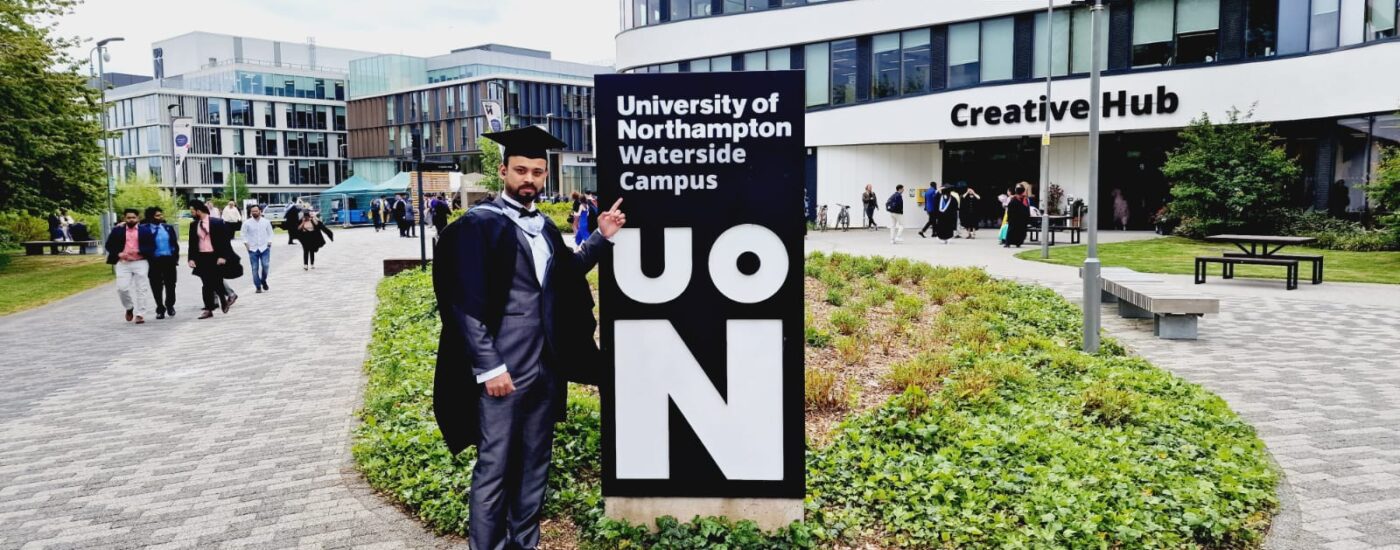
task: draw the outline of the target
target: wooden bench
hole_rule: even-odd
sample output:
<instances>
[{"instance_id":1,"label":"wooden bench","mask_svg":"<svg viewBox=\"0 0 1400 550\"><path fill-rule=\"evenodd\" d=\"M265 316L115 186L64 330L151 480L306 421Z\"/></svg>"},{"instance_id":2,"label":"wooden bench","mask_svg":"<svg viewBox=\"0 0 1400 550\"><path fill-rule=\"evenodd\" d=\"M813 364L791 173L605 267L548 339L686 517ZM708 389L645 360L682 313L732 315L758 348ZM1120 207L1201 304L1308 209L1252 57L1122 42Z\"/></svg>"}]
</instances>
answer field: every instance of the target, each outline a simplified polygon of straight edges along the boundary
<instances>
[{"instance_id":1,"label":"wooden bench","mask_svg":"<svg viewBox=\"0 0 1400 550\"><path fill-rule=\"evenodd\" d=\"M1319 255L1272 254L1266 258L1304 261L1311 262L1312 266L1312 285L1321 284L1323 279L1324 257ZM1239 252L1226 252L1222 255L1226 257L1258 257Z\"/></svg>"},{"instance_id":2,"label":"wooden bench","mask_svg":"<svg viewBox=\"0 0 1400 550\"><path fill-rule=\"evenodd\" d=\"M25 249L26 255L42 255L45 247L51 248L51 254L59 254L59 249L76 246L79 250L79 254L87 254L90 247L95 248L98 242L94 240L87 241L26 241L21 243Z\"/></svg>"},{"instance_id":3,"label":"wooden bench","mask_svg":"<svg viewBox=\"0 0 1400 550\"><path fill-rule=\"evenodd\" d=\"M1154 335L1166 339L1195 340L1198 334L1198 318L1205 314L1219 313L1219 300L1190 292L1167 283L1154 275L1141 273L1125 268L1103 268L1100 274L1101 287L1105 303L1117 303L1120 317L1154 319Z\"/></svg>"},{"instance_id":4,"label":"wooden bench","mask_svg":"<svg viewBox=\"0 0 1400 550\"><path fill-rule=\"evenodd\" d=\"M1049 245L1056 245L1055 233L1069 232L1071 240L1069 244L1079 244L1082 228L1075 226L1050 226ZM1036 224L1032 224L1027 227L1028 233L1028 238L1030 242L1039 242L1040 234L1040 226Z\"/></svg>"},{"instance_id":5,"label":"wooden bench","mask_svg":"<svg viewBox=\"0 0 1400 550\"><path fill-rule=\"evenodd\" d=\"M1195 284L1202 284L1206 283L1206 273L1209 263L1217 263L1222 264L1222 279L1233 279L1235 266L1240 264L1278 266L1284 267L1286 271L1286 290L1295 290L1298 286L1298 259L1273 259L1269 257L1247 256L1227 256L1217 257L1204 256L1195 258Z\"/></svg>"}]
</instances>

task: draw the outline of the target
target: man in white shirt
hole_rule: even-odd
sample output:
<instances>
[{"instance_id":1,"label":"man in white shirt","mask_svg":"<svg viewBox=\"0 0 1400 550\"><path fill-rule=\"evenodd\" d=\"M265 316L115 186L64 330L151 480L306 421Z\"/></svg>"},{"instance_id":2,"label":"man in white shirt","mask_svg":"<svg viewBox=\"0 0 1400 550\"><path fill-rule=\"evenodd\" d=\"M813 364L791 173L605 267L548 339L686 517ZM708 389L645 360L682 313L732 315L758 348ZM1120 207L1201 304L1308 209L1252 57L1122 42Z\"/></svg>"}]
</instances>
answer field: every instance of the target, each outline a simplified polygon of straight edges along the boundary
<instances>
[{"instance_id":1,"label":"man in white shirt","mask_svg":"<svg viewBox=\"0 0 1400 550\"><path fill-rule=\"evenodd\" d=\"M262 216L261 208L257 204L249 207L249 219L243 224L242 233L248 252L253 280L257 294L268 290L267 280L270 261L270 250L273 228L269 220Z\"/></svg>"}]
</instances>

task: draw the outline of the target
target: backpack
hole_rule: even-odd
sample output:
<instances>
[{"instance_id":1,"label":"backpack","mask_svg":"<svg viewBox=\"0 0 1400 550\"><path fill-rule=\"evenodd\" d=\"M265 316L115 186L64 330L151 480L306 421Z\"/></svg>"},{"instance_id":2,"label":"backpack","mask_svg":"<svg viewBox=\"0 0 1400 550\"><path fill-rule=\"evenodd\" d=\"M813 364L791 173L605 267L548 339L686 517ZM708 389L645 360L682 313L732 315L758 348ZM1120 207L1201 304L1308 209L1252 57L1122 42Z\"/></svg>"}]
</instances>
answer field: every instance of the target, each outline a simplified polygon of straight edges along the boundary
<instances>
[{"instance_id":1,"label":"backpack","mask_svg":"<svg viewBox=\"0 0 1400 550\"><path fill-rule=\"evenodd\" d=\"M895 212L896 208L895 200L899 195L893 195L886 201L885 209L889 212Z\"/></svg>"}]
</instances>

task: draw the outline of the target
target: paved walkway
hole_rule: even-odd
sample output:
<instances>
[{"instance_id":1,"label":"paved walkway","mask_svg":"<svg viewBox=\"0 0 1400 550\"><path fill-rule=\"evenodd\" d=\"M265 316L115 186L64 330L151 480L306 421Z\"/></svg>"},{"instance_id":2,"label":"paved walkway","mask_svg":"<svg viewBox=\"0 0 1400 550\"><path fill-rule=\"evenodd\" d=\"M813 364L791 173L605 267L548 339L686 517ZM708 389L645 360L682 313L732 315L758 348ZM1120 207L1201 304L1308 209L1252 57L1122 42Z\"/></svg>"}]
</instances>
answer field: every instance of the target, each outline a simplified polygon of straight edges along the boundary
<instances>
[{"instance_id":1,"label":"paved walkway","mask_svg":"<svg viewBox=\"0 0 1400 550\"><path fill-rule=\"evenodd\" d=\"M365 229L341 231L320 255L316 271L302 272L299 247L275 240L270 293L254 294L248 276L234 282L242 297L229 314L198 321L199 282L181 269L177 318L127 325L111 284L33 311L0 318L0 349L4 349L4 384L0 384L0 548L110 548L321 547L424 548L452 543L435 537L371 491L353 467L348 444L364 378L361 370L383 257L417 257L419 242Z\"/></svg>"},{"instance_id":2,"label":"paved walkway","mask_svg":"<svg viewBox=\"0 0 1400 550\"><path fill-rule=\"evenodd\" d=\"M1222 396L1237 413L1254 425L1285 474L1280 490L1283 508L1266 543L1269 548L1400 548L1400 286L1328 283L1285 292L1280 281L1212 279L1207 285L1193 286L1190 276L1165 276L1168 280L1221 299L1221 313L1200 321L1201 340L1185 342L1152 338L1150 322L1120 319L1108 308L1103 317L1109 333L1151 361ZM1016 260L1013 251L998 247L991 232L986 240L955 240L947 246L908 232L905 244L890 245L887 232L811 233L808 249L866 254L899 255L946 265L978 265L995 275L1046 285L1077 302L1082 294L1076 268ZM1103 232L1103 242L1154 237L1148 233Z\"/></svg>"}]
</instances>

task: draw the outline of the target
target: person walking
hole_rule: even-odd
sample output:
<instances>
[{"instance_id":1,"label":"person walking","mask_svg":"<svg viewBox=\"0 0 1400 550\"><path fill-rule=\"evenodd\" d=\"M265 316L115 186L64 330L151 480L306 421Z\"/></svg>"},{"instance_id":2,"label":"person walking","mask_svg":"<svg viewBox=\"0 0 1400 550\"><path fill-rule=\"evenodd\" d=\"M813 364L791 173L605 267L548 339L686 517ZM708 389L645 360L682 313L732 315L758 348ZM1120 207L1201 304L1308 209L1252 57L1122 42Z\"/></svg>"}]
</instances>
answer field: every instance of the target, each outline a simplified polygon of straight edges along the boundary
<instances>
[{"instance_id":1,"label":"person walking","mask_svg":"<svg viewBox=\"0 0 1400 550\"><path fill-rule=\"evenodd\" d=\"M870 184L867 184L861 198L865 214L865 227L872 229L877 227L873 217L877 204L878 199Z\"/></svg>"},{"instance_id":2,"label":"person walking","mask_svg":"<svg viewBox=\"0 0 1400 550\"><path fill-rule=\"evenodd\" d=\"M226 315L237 300L237 296L228 294L224 276L224 266L233 261L237 261L237 256L231 247L232 232L221 220L212 216L210 207L202 201L193 200L189 206L193 220L190 225L188 264L193 270L193 274L201 279L202 287L203 308L199 319L206 319L213 316L213 310L217 307Z\"/></svg>"},{"instance_id":3,"label":"person walking","mask_svg":"<svg viewBox=\"0 0 1400 550\"><path fill-rule=\"evenodd\" d=\"M273 233L273 228L269 220L262 216L261 208L257 205L249 206L249 218L244 224L242 233L245 246L248 252L250 269L255 287L255 293L261 293L270 289L267 284L268 272L270 265L270 250Z\"/></svg>"},{"instance_id":4,"label":"person walking","mask_svg":"<svg viewBox=\"0 0 1400 550\"><path fill-rule=\"evenodd\" d=\"M407 238L409 235L406 220L408 216L408 204L404 199L402 194L396 194L391 207L393 220L397 226L400 238Z\"/></svg>"},{"instance_id":5,"label":"person walking","mask_svg":"<svg viewBox=\"0 0 1400 550\"><path fill-rule=\"evenodd\" d=\"M456 454L473 445L478 450L471 477L469 535L472 549L535 549L540 543L540 519L545 506L555 423L565 417L568 381L588 381L590 368L601 363L594 332L593 301L586 278L625 223L619 200L598 218L598 229L576 252L567 248L560 231L534 204L549 174L546 151L566 145L536 126L482 135L504 145L500 173L505 189L500 199L474 208L449 226L436 246L433 282L443 326L438 344L434 393L434 416L450 452Z\"/></svg>"},{"instance_id":6,"label":"person walking","mask_svg":"<svg viewBox=\"0 0 1400 550\"><path fill-rule=\"evenodd\" d=\"M381 232L384 228L384 199L381 197L376 197L371 201L370 208L370 215L375 232Z\"/></svg>"},{"instance_id":7,"label":"person walking","mask_svg":"<svg viewBox=\"0 0 1400 550\"><path fill-rule=\"evenodd\" d=\"M1008 201L1006 211L1006 238L1002 246L1008 248L1012 246L1020 248L1025 241L1030 215L1030 208L1026 186L1019 186L1015 189L1015 193Z\"/></svg>"},{"instance_id":8,"label":"person walking","mask_svg":"<svg viewBox=\"0 0 1400 550\"><path fill-rule=\"evenodd\" d=\"M953 186L945 182L937 197L937 236L945 245L949 243L949 240L955 237L957 232L960 203L960 197Z\"/></svg>"},{"instance_id":9,"label":"person walking","mask_svg":"<svg viewBox=\"0 0 1400 550\"><path fill-rule=\"evenodd\" d=\"M223 209L221 219L229 226L231 231L236 232L240 231L242 226L242 215L234 201L230 200Z\"/></svg>"},{"instance_id":10,"label":"person walking","mask_svg":"<svg viewBox=\"0 0 1400 550\"><path fill-rule=\"evenodd\" d=\"M406 213L405 222L408 229L408 238L417 237L417 224L419 219L421 219L421 199L414 198L416 200L406 200Z\"/></svg>"},{"instance_id":11,"label":"person walking","mask_svg":"<svg viewBox=\"0 0 1400 550\"><path fill-rule=\"evenodd\" d=\"M1121 189L1115 187L1112 191L1113 201L1113 218L1118 229L1122 230L1126 230L1130 219L1130 207Z\"/></svg>"},{"instance_id":12,"label":"person walking","mask_svg":"<svg viewBox=\"0 0 1400 550\"><path fill-rule=\"evenodd\" d=\"M125 310L125 321L143 324L148 311L151 292L149 281L149 264L147 259L154 254L154 240L149 232L142 231L139 226L140 214L136 209L124 209L123 223L115 227L108 237L104 247L108 254L107 263L114 266L117 292Z\"/></svg>"},{"instance_id":13,"label":"person walking","mask_svg":"<svg viewBox=\"0 0 1400 550\"><path fill-rule=\"evenodd\" d=\"M961 196L961 200L959 206L959 217L967 239L974 239L982 218L981 205L981 198L972 187L966 187Z\"/></svg>"},{"instance_id":14,"label":"person walking","mask_svg":"<svg viewBox=\"0 0 1400 550\"><path fill-rule=\"evenodd\" d=\"M445 229L452 212L451 204L440 196L435 195L430 204L431 222L435 230L435 235L440 236Z\"/></svg>"},{"instance_id":15,"label":"person walking","mask_svg":"<svg viewBox=\"0 0 1400 550\"><path fill-rule=\"evenodd\" d=\"M885 207L892 219L890 230L892 244L903 243L902 235L904 228L902 224L903 206L903 192L904 186L901 184L896 186L896 191L887 199Z\"/></svg>"},{"instance_id":16,"label":"person walking","mask_svg":"<svg viewBox=\"0 0 1400 550\"><path fill-rule=\"evenodd\" d=\"M937 211L936 202L939 192L939 188L937 182L931 181L928 189L923 193L924 204L924 208L928 217L926 224L921 229L918 233L921 238L926 238L925 232L932 230L936 231L938 215Z\"/></svg>"},{"instance_id":17,"label":"person walking","mask_svg":"<svg viewBox=\"0 0 1400 550\"><path fill-rule=\"evenodd\" d=\"M153 255L148 259L149 269L148 279L156 308L156 319L163 319L167 316L175 316L177 269L180 255L179 236L176 228L165 222L162 208L153 206L146 209L144 229L151 233L154 245Z\"/></svg>"},{"instance_id":18,"label":"person walking","mask_svg":"<svg viewBox=\"0 0 1400 550\"><path fill-rule=\"evenodd\" d=\"M302 243L304 270L315 269L315 254L327 243L326 238L334 239L332 231L322 223L318 216L313 213L308 213L296 229L298 240Z\"/></svg>"}]
</instances>

